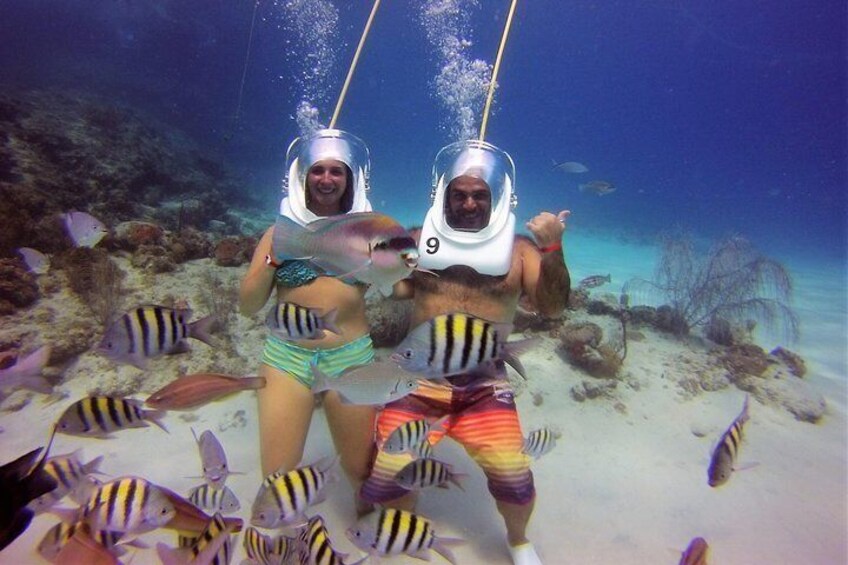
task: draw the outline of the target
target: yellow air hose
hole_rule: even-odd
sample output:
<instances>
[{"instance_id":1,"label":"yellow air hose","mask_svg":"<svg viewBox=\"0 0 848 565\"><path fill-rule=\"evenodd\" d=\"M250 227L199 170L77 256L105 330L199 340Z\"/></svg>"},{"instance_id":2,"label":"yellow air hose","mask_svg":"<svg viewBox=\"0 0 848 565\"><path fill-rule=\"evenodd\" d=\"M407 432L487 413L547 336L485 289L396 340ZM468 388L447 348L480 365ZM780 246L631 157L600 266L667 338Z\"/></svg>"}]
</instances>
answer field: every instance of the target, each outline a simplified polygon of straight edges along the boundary
<instances>
[{"instance_id":1,"label":"yellow air hose","mask_svg":"<svg viewBox=\"0 0 848 565\"><path fill-rule=\"evenodd\" d=\"M335 128L336 123L355 69L361 52L370 29L372 23L381 0L375 0L375 1L356 50L343 86L336 105L334 113L328 127L331 129Z\"/></svg>"},{"instance_id":2,"label":"yellow air hose","mask_svg":"<svg viewBox=\"0 0 848 565\"><path fill-rule=\"evenodd\" d=\"M503 53L511 25L512 20L517 2L517 0L512 0L505 25L495 62L483 114L479 137L479 141L484 141L492 100Z\"/></svg>"}]
</instances>

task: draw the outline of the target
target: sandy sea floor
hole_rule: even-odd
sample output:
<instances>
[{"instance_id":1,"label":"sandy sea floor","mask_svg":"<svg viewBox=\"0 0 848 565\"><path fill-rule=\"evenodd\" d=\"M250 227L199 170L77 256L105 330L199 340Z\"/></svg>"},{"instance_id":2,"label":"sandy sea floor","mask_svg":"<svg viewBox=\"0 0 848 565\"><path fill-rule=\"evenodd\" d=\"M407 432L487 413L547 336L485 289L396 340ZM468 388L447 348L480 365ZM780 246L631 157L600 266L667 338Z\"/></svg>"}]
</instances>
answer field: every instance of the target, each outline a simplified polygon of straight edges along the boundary
<instances>
[{"instance_id":1,"label":"sandy sea floor","mask_svg":"<svg viewBox=\"0 0 848 565\"><path fill-rule=\"evenodd\" d=\"M752 401L740 462L753 467L736 473L726 485L715 490L706 484L706 471L712 445L741 409L745 393L733 387L691 397L677 385L678 378L706 360L708 345L698 340L679 341L647 330L645 341L631 342L623 371L627 376L612 398L575 402L569 391L587 377L562 360L551 337L523 358L530 380L520 385L517 400L525 432L547 425L562 434L554 450L533 464L538 497L529 535L544 563L677 563L679 553L695 535L706 538L711 547L711 562L723 564L771 563L828 564L848 561L846 506L846 445L845 292L844 266L803 263L793 272L798 282L796 298L804 333L800 344L789 347L806 358L809 382L828 400L827 414L818 425L797 421L788 411ZM103 454L101 470L111 476L138 475L184 494L199 482L200 464L191 430L212 430L224 446L232 469L245 472L227 479L243 506L236 515L249 520L251 502L261 481L254 394L244 393L187 413L171 413L164 419L170 434L156 427L118 432L114 439L99 440L57 435L53 454L82 449L84 461ZM49 425L72 402L94 388L118 381L131 382L141 399L180 372L223 372L246 375L254 371L264 333L259 316L251 320L234 317L229 334L240 336L238 342L215 349L196 343L188 354L154 360L148 373L87 354L67 369L59 400L49 405L42 396L16 392L0 406L0 460L6 462L45 442ZM469 475L463 482L466 491L432 489L422 494L417 511L433 521L438 534L469 540L454 551L459 564L509 564L502 524L481 474L457 444L445 439L434 454ZM634 275L650 276L653 250L620 242L583 238L567 255L574 281L590 274L611 272L617 284ZM235 285L244 269L223 269L201 260L181 267L176 273L157 276L155 286L137 272L130 277L134 303L156 303L168 295L184 296L196 305L200 272L213 268L225 285ZM332 486L328 500L313 509L324 516L336 547L354 557L361 555L344 537L344 530L355 522L351 489L345 480ZM26 533L0 554L0 563L40 563L34 547L57 519L50 514L37 517ZM58 315L81 306L64 291L41 300L30 312L3 323L3 334L38 328L39 310L51 309ZM311 462L332 452L324 416L319 410L313 419L304 461ZM158 562L154 550L132 550L123 560L137 564ZM174 534L160 531L141 536L152 548L158 540L174 544ZM245 557L240 537L234 563ZM387 563L420 562L398 556ZM49 328L39 334L49 339Z\"/></svg>"}]
</instances>

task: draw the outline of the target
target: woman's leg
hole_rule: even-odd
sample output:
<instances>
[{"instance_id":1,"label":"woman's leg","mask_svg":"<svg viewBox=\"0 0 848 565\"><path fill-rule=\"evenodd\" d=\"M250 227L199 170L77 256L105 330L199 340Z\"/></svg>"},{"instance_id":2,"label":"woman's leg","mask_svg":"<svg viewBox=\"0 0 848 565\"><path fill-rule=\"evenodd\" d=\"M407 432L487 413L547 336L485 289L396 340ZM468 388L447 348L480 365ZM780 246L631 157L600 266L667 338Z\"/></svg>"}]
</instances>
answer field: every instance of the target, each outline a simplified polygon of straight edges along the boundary
<instances>
[{"instance_id":1,"label":"woman's leg","mask_svg":"<svg viewBox=\"0 0 848 565\"><path fill-rule=\"evenodd\" d=\"M279 469L291 470L298 466L301 460L314 406L313 394L308 388L287 373L263 364L258 373L266 378L266 386L258 391L258 400L261 458L263 477Z\"/></svg>"},{"instance_id":2,"label":"woman's leg","mask_svg":"<svg viewBox=\"0 0 848 565\"><path fill-rule=\"evenodd\" d=\"M370 406L347 404L342 403L336 391L330 391L325 394L323 404L329 427L336 450L340 454L341 465L353 488L354 492L358 494L361 484L368 478L376 447L374 441L374 424L376 409ZM356 502L357 512L367 510L357 495Z\"/></svg>"}]
</instances>

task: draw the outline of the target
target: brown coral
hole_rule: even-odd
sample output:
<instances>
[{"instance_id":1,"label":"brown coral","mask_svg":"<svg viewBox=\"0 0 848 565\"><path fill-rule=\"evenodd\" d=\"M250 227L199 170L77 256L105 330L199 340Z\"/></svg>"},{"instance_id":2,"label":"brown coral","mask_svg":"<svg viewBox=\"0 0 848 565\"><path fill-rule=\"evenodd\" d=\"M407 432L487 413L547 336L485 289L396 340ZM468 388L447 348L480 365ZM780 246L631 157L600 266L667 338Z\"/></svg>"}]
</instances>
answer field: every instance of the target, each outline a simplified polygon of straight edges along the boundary
<instances>
[{"instance_id":1,"label":"brown coral","mask_svg":"<svg viewBox=\"0 0 848 565\"><path fill-rule=\"evenodd\" d=\"M10 315L17 309L29 306L39 298L39 289L35 278L25 267L19 259L0 259L0 315Z\"/></svg>"},{"instance_id":2,"label":"brown coral","mask_svg":"<svg viewBox=\"0 0 848 565\"><path fill-rule=\"evenodd\" d=\"M763 349L758 346L751 344L743 344L729 347L721 358L722 363L731 375L731 379L735 381L745 376L761 376L770 365L770 361Z\"/></svg>"},{"instance_id":3,"label":"brown coral","mask_svg":"<svg viewBox=\"0 0 848 565\"><path fill-rule=\"evenodd\" d=\"M782 347L776 347L770 354L780 360L789 369L790 373L797 377L801 378L805 375L807 370L803 358L799 355Z\"/></svg>"}]
</instances>

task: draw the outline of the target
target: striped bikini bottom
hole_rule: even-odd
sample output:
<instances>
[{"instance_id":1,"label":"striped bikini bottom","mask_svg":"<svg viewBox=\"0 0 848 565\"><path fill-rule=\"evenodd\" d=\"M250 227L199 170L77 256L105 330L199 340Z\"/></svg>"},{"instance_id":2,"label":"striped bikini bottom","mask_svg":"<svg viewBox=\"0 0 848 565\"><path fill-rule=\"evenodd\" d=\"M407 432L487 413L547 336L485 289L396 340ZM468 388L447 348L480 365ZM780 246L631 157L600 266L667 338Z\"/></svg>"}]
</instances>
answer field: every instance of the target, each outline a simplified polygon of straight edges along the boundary
<instances>
[{"instance_id":1,"label":"striped bikini bottom","mask_svg":"<svg viewBox=\"0 0 848 565\"><path fill-rule=\"evenodd\" d=\"M370 335L367 334L348 343L334 348L324 349L308 349L270 334L266 340L261 362L289 374L306 387L311 389L314 381L310 365L314 359L318 369L329 377L336 377L346 369L352 366L366 364L374 359L373 344Z\"/></svg>"}]
</instances>

